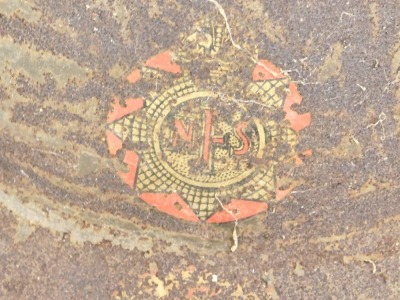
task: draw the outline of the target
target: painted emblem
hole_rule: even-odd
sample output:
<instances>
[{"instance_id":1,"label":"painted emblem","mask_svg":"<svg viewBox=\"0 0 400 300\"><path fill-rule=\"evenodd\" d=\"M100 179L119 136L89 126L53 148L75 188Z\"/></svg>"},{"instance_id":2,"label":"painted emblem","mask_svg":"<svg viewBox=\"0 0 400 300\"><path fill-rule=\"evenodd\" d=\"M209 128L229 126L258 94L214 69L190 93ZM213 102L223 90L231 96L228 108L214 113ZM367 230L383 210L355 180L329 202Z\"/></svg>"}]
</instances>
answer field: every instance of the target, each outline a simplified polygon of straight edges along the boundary
<instances>
[{"instance_id":1,"label":"painted emblem","mask_svg":"<svg viewBox=\"0 0 400 300\"><path fill-rule=\"evenodd\" d=\"M122 181L137 191L140 199L168 214L188 221L217 223L233 221L251 216L266 210L269 202L288 194L290 188L282 191L276 169L282 165L299 160L295 147L298 142L298 132L310 124L310 113L300 114L291 109L293 104L300 104L302 99L295 85L277 67L267 60L253 60L244 52L239 53L232 45L224 24L206 19L196 24L190 33L182 38L182 43L177 47L154 56L147 60L142 67L133 70L126 79L133 85L134 97L125 99L114 98L108 117L106 133L109 152L113 157Z\"/></svg>"}]
</instances>

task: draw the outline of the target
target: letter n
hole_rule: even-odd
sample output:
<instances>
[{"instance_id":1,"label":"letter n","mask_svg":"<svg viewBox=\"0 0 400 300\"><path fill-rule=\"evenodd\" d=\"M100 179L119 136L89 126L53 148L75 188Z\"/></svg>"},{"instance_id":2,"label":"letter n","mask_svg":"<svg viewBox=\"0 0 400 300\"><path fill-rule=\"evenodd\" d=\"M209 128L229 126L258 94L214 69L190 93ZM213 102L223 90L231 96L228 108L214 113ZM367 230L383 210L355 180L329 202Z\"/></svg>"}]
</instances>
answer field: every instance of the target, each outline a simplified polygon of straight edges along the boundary
<instances>
[{"instance_id":1,"label":"letter n","mask_svg":"<svg viewBox=\"0 0 400 300\"><path fill-rule=\"evenodd\" d=\"M185 126L181 119L175 119L175 124L176 132L175 137L173 141L173 144L174 148L177 144L177 141L178 137L184 141L190 143L190 149L193 145L193 123L190 123L187 130L186 131Z\"/></svg>"}]
</instances>

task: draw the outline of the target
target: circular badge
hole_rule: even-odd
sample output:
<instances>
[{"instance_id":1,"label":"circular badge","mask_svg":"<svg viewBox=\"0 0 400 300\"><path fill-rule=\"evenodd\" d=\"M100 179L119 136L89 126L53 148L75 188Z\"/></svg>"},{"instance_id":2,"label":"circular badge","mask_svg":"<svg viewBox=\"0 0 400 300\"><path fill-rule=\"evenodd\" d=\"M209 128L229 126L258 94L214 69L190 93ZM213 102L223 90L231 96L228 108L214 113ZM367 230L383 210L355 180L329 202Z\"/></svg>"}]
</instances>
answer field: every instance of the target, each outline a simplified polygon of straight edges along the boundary
<instances>
[{"instance_id":1,"label":"circular badge","mask_svg":"<svg viewBox=\"0 0 400 300\"><path fill-rule=\"evenodd\" d=\"M109 152L113 156L121 180L138 192L140 198L149 204L170 215L190 221L206 221L212 223L227 222L249 217L266 210L269 202L288 193L290 189L282 190L276 172L278 167L289 162L298 163L299 159L295 147L298 142L298 132L310 124L310 113L300 114L291 109L293 104L300 104L302 99L295 84L278 68L267 60L254 60L248 54L233 47L224 23L218 23L213 20L206 19L195 24L190 33L182 37L182 43L176 47L149 58L142 67L133 70L127 78L140 96L121 100L115 96L108 116L106 133Z\"/></svg>"}]
</instances>

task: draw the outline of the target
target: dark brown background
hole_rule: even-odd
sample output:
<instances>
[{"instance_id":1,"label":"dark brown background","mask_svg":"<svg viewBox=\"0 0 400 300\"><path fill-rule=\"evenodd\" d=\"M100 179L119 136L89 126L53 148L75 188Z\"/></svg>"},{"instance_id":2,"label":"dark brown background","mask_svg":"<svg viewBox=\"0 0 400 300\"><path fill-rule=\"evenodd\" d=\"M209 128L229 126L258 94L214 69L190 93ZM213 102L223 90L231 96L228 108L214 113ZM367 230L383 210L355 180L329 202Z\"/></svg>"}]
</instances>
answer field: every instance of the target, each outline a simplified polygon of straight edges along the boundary
<instances>
[{"instance_id":1,"label":"dark brown background","mask_svg":"<svg viewBox=\"0 0 400 300\"><path fill-rule=\"evenodd\" d=\"M140 65L149 57L175 45L196 20L206 15L219 16L216 7L206 1L101 1L2 1L0 7L0 298L5 299L182 299L210 299L396 299L400 298L400 269L399 138L400 1L267 1L222 1L235 41L241 44L250 44L259 50L259 57L269 59L284 70L298 83L304 101L297 111L312 113L312 125L301 132L299 150L313 149L313 155L292 175L302 184L285 200L271 207L268 213L239 223L239 248L231 254L233 224L214 226L182 222L154 210L134 198L136 193L123 185L115 174L104 140L104 125L112 97L117 93L136 93L123 80L132 68Z\"/></svg>"}]
</instances>

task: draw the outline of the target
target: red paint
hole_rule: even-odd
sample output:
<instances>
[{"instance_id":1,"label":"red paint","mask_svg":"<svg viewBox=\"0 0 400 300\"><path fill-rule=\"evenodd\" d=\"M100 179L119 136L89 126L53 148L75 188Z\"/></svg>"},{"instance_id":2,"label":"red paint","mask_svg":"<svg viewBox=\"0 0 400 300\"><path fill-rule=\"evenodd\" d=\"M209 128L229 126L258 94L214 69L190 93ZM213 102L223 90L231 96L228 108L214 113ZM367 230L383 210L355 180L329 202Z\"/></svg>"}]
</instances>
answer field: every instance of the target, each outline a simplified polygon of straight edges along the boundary
<instances>
[{"instance_id":1,"label":"red paint","mask_svg":"<svg viewBox=\"0 0 400 300\"><path fill-rule=\"evenodd\" d=\"M215 143L220 144L224 144L225 142L223 137L213 137L212 142Z\"/></svg>"},{"instance_id":2,"label":"red paint","mask_svg":"<svg viewBox=\"0 0 400 300\"><path fill-rule=\"evenodd\" d=\"M114 103L112 105L112 110L108 115L107 122L110 123L123 117L133 112L142 108L143 108L144 104L144 100L141 98L130 98L126 99L126 106L124 106L120 105L119 99L115 97L114 99Z\"/></svg>"},{"instance_id":3,"label":"red paint","mask_svg":"<svg viewBox=\"0 0 400 300\"><path fill-rule=\"evenodd\" d=\"M176 146L177 144L177 138L178 136L183 140L190 143L190 147L194 146L193 145L193 123L190 123L188 130L186 132L183 122L179 119L175 119L175 126L177 131L177 135L175 137L173 142L173 146Z\"/></svg>"},{"instance_id":4,"label":"red paint","mask_svg":"<svg viewBox=\"0 0 400 300\"><path fill-rule=\"evenodd\" d=\"M237 155L241 155L245 154L249 150L250 144L250 142L248 138L243 131L247 126L247 123L243 122L240 122L236 128L236 132L239 137L242 141L243 145L242 149L238 150L236 150L233 152Z\"/></svg>"},{"instance_id":5,"label":"red paint","mask_svg":"<svg viewBox=\"0 0 400 300\"><path fill-rule=\"evenodd\" d=\"M131 72L131 73L127 78L128 81L133 84L140 80L141 78L141 73L139 69L136 69Z\"/></svg>"},{"instance_id":6,"label":"red paint","mask_svg":"<svg viewBox=\"0 0 400 300\"><path fill-rule=\"evenodd\" d=\"M165 51L149 59L145 64L145 66L156 69L175 74L178 74L182 72L180 66L172 61L173 55L171 51Z\"/></svg>"},{"instance_id":7,"label":"red paint","mask_svg":"<svg viewBox=\"0 0 400 300\"><path fill-rule=\"evenodd\" d=\"M288 188L284 190L281 190L280 188L280 184L279 179L277 179L276 188L276 200L279 201L283 200L294 188L296 186L291 186Z\"/></svg>"},{"instance_id":8,"label":"red paint","mask_svg":"<svg viewBox=\"0 0 400 300\"><path fill-rule=\"evenodd\" d=\"M235 221L235 216L237 220L246 218L254 215L264 211L268 209L268 204L264 202L260 202L238 199L232 199L228 204L224 205L225 210L224 210L218 211L211 216L207 221L209 223L219 223L230 222ZM234 216L229 213L226 210L233 212Z\"/></svg>"},{"instance_id":9,"label":"red paint","mask_svg":"<svg viewBox=\"0 0 400 300\"><path fill-rule=\"evenodd\" d=\"M191 209L184 201L181 196L175 193L167 194L169 193L142 193L139 197L147 203L155 207L159 210L172 216L189 221L196 222L200 221L193 211Z\"/></svg>"},{"instance_id":10,"label":"red paint","mask_svg":"<svg viewBox=\"0 0 400 300\"><path fill-rule=\"evenodd\" d=\"M291 126L295 131L299 131L306 127L310 125L311 121L311 113L300 114L290 108L294 104L300 104L302 100L302 96L299 93L296 85L292 81L289 85L289 91L290 91L285 100L283 109L286 114L285 118L290 122Z\"/></svg>"},{"instance_id":11,"label":"red paint","mask_svg":"<svg viewBox=\"0 0 400 300\"><path fill-rule=\"evenodd\" d=\"M283 200L287 195L291 192L292 188L289 188L285 190L281 190L277 189L276 192L276 200L279 201Z\"/></svg>"},{"instance_id":12,"label":"red paint","mask_svg":"<svg viewBox=\"0 0 400 300\"><path fill-rule=\"evenodd\" d=\"M256 65L256 66L253 71L252 75L253 81L261 81L277 79L284 79L285 77L282 73L282 71L280 70L268 60L260 60Z\"/></svg>"},{"instance_id":13,"label":"red paint","mask_svg":"<svg viewBox=\"0 0 400 300\"><path fill-rule=\"evenodd\" d=\"M283 105L283 109L286 113L290 109L293 104L301 104L302 100L302 96L299 93L297 87L294 83L291 82L289 85L289 89L290 91L285 100L284 107Z\"/></svg>"},{"instance_id":14,"label":"red paint","mask_svg":"<svg viewBox=\"0 0 400 300\"><path fill-rule=\"evenodd\" d=\"M312 149L308 149L306 150L302 153L304 156L311 156L313 153Z\"/></svg>"},{"instance_id":15,"label":"red paint","mask_svg":"<svg viewBox=\"0 0 400 300\"><path fill-rule=\"evenodd\" d=\"M295 158L295 162L296 166L299 166L303 164L303 157L311 156L312 154L312 150L310 149L305 150L302 154L301 152L301 154L296 156Z\"/></svg>"},{"instance_id":16,"label":"red paint","mask_svg":"<svg viewBox=\"0 0 400 300\"><path fill-rule=\"evenodd\" d=\"M134 187L134 183L135 183L138 165L139 161L139 157L136 152L127 150L129 151L126 151L124 159L124 163L126 163L128 167L128 172L126 173L122 172L118 172L118 174L122 180L122 181L128 185L132 188Z\"/></svg>"},{"instance_id":17,"label":"red paint","mask_svg":"<svg viewBox=\"0 0 400 300\"><path fill-rule=\"evenodd\" d=\"M207 109L205 109L205 114L206 118L205 121L204 136L203 153L203 157L204 161L208 162L209 158L210 146L211 133L212 125L212 114L211 110Z\"/></svg>"},{"instance_id":18,"label":"red paint","mask_svg":"<svg viewBox=\"0 0 400 300\"><path fill-rule=\"evenodd\" d=\"M122 148L122 146L123 142L112 132L109 130L107 130L106 133L106 138L108 146L109 151L111 155L116 155L117 151Z\"/></svg>"}]
</instances>

